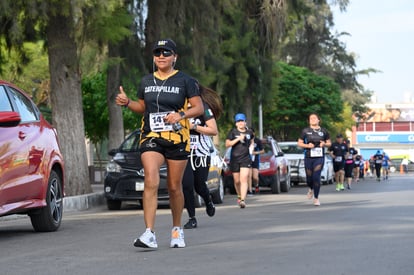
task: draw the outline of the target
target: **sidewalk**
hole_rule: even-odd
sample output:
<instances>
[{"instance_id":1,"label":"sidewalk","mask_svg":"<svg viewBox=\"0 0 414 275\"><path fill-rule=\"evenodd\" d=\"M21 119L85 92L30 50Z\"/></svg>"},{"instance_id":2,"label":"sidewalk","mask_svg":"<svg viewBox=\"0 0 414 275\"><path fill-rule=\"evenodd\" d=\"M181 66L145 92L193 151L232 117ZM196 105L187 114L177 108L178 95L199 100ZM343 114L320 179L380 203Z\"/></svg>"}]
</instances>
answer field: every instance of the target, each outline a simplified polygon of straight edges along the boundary
<instances>
[{"instance_id":1,"label":"sidewalk","mask_svg":"<svg viewBox=\"0 0 414 275\"><path fill-rule=\"evenodd\" d=\"M63 202L63 211L66 212L73 211L86 210L97 206L104 205L105 203L103 184L92 184L93 193L75 196L64 197Z\"/></svg>"}]
</instances>

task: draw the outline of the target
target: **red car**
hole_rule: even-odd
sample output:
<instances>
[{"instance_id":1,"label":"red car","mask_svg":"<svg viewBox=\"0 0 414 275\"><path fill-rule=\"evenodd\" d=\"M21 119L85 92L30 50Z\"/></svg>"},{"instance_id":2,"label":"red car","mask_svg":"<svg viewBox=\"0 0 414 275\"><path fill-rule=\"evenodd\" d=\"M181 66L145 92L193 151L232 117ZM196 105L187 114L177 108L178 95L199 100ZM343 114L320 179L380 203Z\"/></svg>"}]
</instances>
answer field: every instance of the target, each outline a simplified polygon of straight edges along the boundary
<instances>
[{"instance_id":1,"label":"red car","mask_svg":"<svg viewBox=\"0 0 414 275\"><path fill-rule=\"evenodd\" d=\"M38 109L29 96L12 84L0 80L0 216L15 214L26 214L30 216L32 225L35 231L56 231L61 224L63 209L64 167L63 158L58 145L57 133L43 117Z\"/></svg>"},{"instance_id":2,"label":"red car","mask_svg":"<svg viewBox=\"0 0 414 275\"><path fill-rule=\"evenodd\" d=\"M259 187L266 187L270 188L272 193L277 194L281 192L288 192L291 186L290 173L290 168L288 160L284 155L283 151L280 148L276 140L270 137L261 140L265 153L260 155L259 170ZM225 152L224 160L227 166L223 171L224 186L229 189L231 194L235 194L235 191L232 174L229 168L230 148Z\"/></svg>"}]
</instances>

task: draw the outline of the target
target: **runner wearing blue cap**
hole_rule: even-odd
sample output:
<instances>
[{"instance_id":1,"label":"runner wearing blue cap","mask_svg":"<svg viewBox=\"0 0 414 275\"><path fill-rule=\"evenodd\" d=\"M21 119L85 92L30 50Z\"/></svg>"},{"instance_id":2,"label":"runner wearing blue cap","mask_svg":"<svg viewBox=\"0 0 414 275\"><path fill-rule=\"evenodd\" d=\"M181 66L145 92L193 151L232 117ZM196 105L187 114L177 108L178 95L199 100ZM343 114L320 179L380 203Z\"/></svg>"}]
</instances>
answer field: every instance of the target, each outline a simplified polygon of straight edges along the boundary
<instances>
[{"instance_id":1,"label":"runner wearing blue cap","mask_svg":"<svg viewBox=\"0 0 414 275\"><path fill-rule=\"evenodd\" d=\"M235 115L235 127L228 133L225 144L226 148L231 147L230 166L233 176L234 186L238 196L237 201L241 209L246 207L245 199L247 194L249 175L250 177L250 169L252 166L252 160L250 154L250 150L253 150L254 142L254 133L246 127L246 116L242 112Z\"/></svg>"}]
</instances>

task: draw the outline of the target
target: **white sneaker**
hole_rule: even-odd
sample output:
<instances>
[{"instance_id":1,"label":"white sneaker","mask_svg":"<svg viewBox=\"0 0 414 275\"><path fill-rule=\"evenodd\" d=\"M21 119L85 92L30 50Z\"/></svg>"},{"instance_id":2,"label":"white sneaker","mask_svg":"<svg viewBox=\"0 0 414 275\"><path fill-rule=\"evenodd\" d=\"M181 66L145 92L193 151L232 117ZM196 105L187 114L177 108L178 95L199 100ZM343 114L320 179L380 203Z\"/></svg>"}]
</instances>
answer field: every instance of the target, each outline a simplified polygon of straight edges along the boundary
<instances>
[{"instance_id":1,"label":"white sneaker","mask_svg":"<svg viewBox=\"0 0 414 275\"><path fill-rule=\"evenodd\" d=\"M173 248L183 248L185 247L184 234L183 229L182 229L178 227L174 227L171 232L171 238L170 247Z\"/></svg>"},{"instance_id":2,"label":"white sneaker","mask_svg":"<svg viewBox=\"0 0 414 275\"><path fill-rule=\"evenodd\" d=\"M134 240L134 245L135 247L150 248L154 249L158 248L158 247L155 235L151 230L150 228L147 228L145 232L138 238Z\"/></svg>"}]
</instances>

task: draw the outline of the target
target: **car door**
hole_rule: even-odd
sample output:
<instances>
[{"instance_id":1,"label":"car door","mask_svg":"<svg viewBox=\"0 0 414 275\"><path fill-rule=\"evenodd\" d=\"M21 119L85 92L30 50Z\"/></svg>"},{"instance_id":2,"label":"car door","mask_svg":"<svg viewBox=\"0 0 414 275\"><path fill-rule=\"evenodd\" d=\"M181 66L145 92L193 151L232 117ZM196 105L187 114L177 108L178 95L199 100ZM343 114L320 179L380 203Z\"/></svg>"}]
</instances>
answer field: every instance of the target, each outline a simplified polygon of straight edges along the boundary
<instances>
[{"instance_id":1,"label":"car door","mask_svg":"<svg viewBox=\"0 0 414 275\"><path fill-rule=\"evenodd\" d=\"M0 127L1 136L0 134L0 213L7 212L8 205L19 200L20 195L16 192L16 188L23 180L24 176L27 172L28 167L27 162L27 147L24 141L20 137L20 125L16 126L6 127ZM0 85L0 111L6 112L15 111L9 97L5 86Z\"/></svg>"},{"instance_id":2,"label":"car door","mask_svg":"<svg viewBox=\"0 0 414 275\"><path fill-rule=\"evenodd\" d=\"M11 148L12 166L17 166L19 172L12 170L12 174L9 174L6 178L2 188L2 195L5 203L23 202L34 198L38 198L42 197L42 190L41 185L43 181L43 176L39 172L40 166L43 156L44 149L46 145L39 137L41 136L40 120L40 115L29 99L19 91L12 87L7 86L3 86L3 90L6 92L11 104L13 111L19 112L21 119L20 125L12 129L9 138L13 147Z\"/></svg>"},{"instance_id":3,"label":"car door","mask_svg":"<svg viewBox=\"0 0 414 275\"><path fill-rule=\"evenodd\" d=\"M288 174L288 166L287 159L283 156L284 154L283 152L278 145L276 141L273 140L272 142L274 149L275 154L277 163L278 166L280 171L281 171L280 176L281 181L286 181L286 178Z\"/></svg>"}]
</instances>

